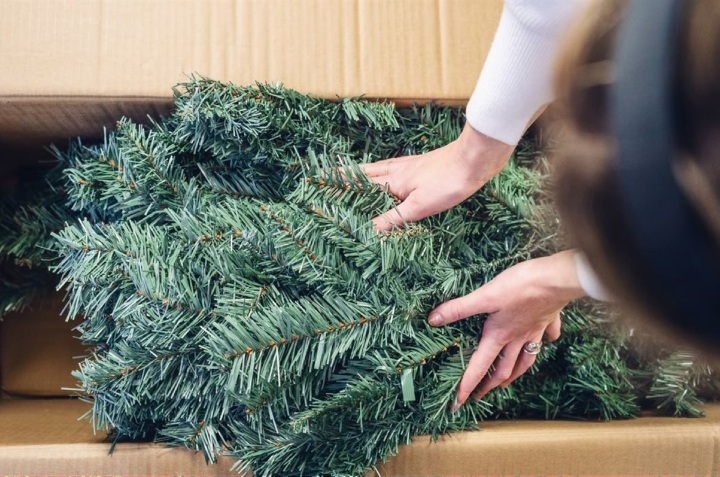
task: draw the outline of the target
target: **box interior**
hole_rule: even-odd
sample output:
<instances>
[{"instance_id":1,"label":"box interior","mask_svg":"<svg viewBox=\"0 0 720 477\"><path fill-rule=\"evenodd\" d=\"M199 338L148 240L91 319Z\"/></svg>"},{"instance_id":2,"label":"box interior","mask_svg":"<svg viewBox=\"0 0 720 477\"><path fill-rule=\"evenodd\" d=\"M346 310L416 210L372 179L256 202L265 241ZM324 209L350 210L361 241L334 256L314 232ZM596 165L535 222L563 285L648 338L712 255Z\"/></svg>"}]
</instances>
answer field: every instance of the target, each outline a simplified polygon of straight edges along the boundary
<instances>
[{"instance_id":1,"label":"box interior","mask_svg":"<svg viewBox=\"0 0 720 477\"><path fill-rule=\"evenodd\" d=\"M11 183L13 170L51 160L46 148L53 143L62 148L77 135L96 142L124 115L136 120L165 114L172 105L172 86L194 73L232 83L279 82L297 90L329 98L363 95L370 98L388 98L401 105L432 100L451 105L464 105L471 93L495 32L503 0L400 0L389 2L358 0L307 0L292 2L277 0L126 0L120 2L33 0L5 0L0 21L0 52L4 65L0 72L0 181ZM201 453L142 443L119 444L111 456L105 433L94 433L90 421L77 419L89 410L89 404L69 397L76 382L70 373L87 350L73 335L74 322L60 318L62 291L22 312L9 315L0 324L0 474L231 474L232 459L222 458L216 466L207 467ZM481 422L481 431L453 434L433 444L423 435L368 475L679 474L710 475L720 473L720 404L710 404L705 419L646 418L610 422Z\"/></svg>"}]
</instances>

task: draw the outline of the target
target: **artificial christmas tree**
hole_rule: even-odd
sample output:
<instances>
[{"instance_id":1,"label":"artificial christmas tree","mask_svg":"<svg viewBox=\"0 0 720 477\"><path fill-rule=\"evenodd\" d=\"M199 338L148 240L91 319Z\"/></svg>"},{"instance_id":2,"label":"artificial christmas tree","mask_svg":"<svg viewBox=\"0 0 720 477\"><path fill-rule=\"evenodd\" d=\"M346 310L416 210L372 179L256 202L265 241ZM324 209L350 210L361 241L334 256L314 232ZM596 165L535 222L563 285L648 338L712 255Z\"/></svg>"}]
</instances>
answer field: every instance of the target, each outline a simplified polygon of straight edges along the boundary
<instances>
[{"instance_id":1,"label":"artificial christmas tree","mask_svg":"<svg viewBox=\"0 0 720 477\"><path fill-rule=\"evenodd\" d=\"M361 174L356 163L427 151L455 139L463 123L460 111L431 106L405 110L357 99L329 102L270 85L239 87L198 78L177 88L174 114L145 128L124 119L100 146L73 145L67 152L55 151L63 164L50 175L51 191L36 191L3 215L6 230L0 252L20 264L48 264L68 292L68 317L83 316L78 328L91 350L78 369L79 392L93 401L92 424L111 431L116 439L158 440L203 450L208 459L225 448L258 474L359 474L415 435L473 428L478 420L494 417L601 418L632 417L650 398L670 413L697 414L695 389L712 374L684 354L657 351L649 356L635 352L628 331L598 310L576 304L564 310L563 339L547 347L531 375L453 413L448 405L483 326L481 315L449 327L431 328L426 323L427 312L440 301L469 292L515 262L550 251L559 245L543 190L543 163L536 153L521 147L507 168L472 198L449 212L385 234L376 234L369 220L396 200ZM9 310L37 287L20 287L4 302Z\"/></svg>"}]
</instances>

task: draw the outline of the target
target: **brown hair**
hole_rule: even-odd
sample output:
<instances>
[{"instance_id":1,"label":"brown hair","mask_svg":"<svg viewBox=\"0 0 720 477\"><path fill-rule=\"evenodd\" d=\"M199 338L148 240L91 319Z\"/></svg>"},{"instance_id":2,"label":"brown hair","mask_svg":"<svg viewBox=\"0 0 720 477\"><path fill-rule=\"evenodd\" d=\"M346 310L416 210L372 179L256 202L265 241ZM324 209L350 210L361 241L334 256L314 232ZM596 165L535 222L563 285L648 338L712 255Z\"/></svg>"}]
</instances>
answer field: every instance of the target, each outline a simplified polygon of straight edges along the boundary
<instances>
[{"instance_id":1,"label":"brown hair","mask_svg":"<svg viewBox=\"0 0 720 477\"><path fill-rule=\"evenodd\" d=\"M668 313L667 295L654 281L652 275L639 257L637 244L632 240L618 187L614 165L614 143L610 135L607 103L610 86L613 80L613 57L616 35L627 2L623 0L595 0L568 32L556 65L555 82L560 108L554 119L561 124L561 140L558 147L555 181L557 206L566 225L570 240L584 251L602 282L614 296L636 314L659 319L681 331L682 317ZM685 13L675 69L682 127L679 136L678 183L715 239L716 249L720 254L720 104L720 3L715 0L687 0L684 4Z\"/></svg>"}]
</instances>

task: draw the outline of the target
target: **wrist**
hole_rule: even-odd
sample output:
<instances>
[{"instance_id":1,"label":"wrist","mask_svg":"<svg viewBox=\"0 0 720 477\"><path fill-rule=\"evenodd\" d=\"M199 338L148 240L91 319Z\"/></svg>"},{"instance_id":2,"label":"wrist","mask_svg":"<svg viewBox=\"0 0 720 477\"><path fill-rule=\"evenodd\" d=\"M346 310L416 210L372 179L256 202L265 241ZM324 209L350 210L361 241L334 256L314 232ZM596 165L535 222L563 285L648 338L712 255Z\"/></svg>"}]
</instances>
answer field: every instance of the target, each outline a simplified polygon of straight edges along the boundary
<instances>
[{"instance_id":1,"label":"wrist","mask_svg":"<svg viewBox=\"0 0 720 477\"><path fill-rule=\"evenodd\" d=\"M551 294L569 302L580 297L586 296L586 292L581 285L578 275L575 260L576 250L566 250L547 257L539 259L545 261L546 269L549 271L545 285Z\"/></svg>"},{"instance_id":2,"label":"wrist","mask_svg":"<svg viewBox=\"0 0 720 477\"><path fill-rule=\"evenodd\" d=\"M476 130L467 122L456 142L460 159L469 170L482 175L483 183L501 171L507 163L515 147L486 135Z\"/></svg>"}]
</instances>

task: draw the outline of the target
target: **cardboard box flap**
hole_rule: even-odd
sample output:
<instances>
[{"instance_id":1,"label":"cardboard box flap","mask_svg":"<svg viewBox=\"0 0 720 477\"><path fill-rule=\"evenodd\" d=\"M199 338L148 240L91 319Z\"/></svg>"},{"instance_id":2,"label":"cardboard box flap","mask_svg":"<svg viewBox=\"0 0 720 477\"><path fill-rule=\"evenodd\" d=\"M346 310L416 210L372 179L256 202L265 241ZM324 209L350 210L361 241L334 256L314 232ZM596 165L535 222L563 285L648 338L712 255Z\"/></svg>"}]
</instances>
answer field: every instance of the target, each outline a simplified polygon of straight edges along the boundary
<instances>
[{"instance_id":1,"label":"cardboard box flap","mask_svg":"<svg viewBox=\"0 0 720 477\"><path fill-rule=\"evenodd\" d=\"M435 444L427 436L416 437L411 444L402 448L397 456L378 466L378 475L387 476L454 475L720 475L720 404L710 404L705 407L706 418L643 417L629 420L603 421L533 421L529 420L481 422L479 432L461 432L441 437Z\"/></svg>"},{"instance_id":2,"label":"cardboard box flap","mask_svg":"<svg viewBox=\"0 0 720 477\"><path fill-rule=\"evenodd\" d=\"M193 452L183 448L168 448L161 444L131 443L118 444L113 454L109 454L111 442L104 432L93 433L91 424L87 419L78 420L89 408L89 404L73 399L0 400L0 474L9 475L239 475L230 469L235 461L228 457L221 457L215 465L207 465L200 452Z\"/></svg>"},{"instance_id":3,"label":"cardboard box flap","mask_svg":"<svg viewBox=\"0 0 720 477\"><path fill-rule=\"evenodd\" d=\"M210 2L163 0L96 1L9 0L0 21L0 55L5 63L0 73L0 96L169 96L171 86L195 72L220 80L241 84L278 81L298 90L327 97L365 95L372 97L466 100L471 93L494 34L502 5L502 0L401 0L389 2L364 0L309 0L290 2L279 0L222 0Z\"/></svg>"},{"instance_id":4,"label":"cardboard box flap","mask_svg":"<svg viewBox=\"0 0 720 477\"><path fill-rule=\"evenodd\" d=\"M400 0L389 2L369 0L221 0L210 2L187 0L79 0L71 2L48 0L7 0L4 10L11 13L0 16L0 55L5 65L0 71L0 144L46 143L107 126L126 113L127 104L146 98L157 107L158 99L171 99L171 87L194 73L239 84L278 82L302 92L329 98L364 95L371 98L391 98L404 104L431 100L463 106L471 94L496 29L503 0ZM82 104L87 97L104 108L105 116L65 108L74 99Z\"/></svg>"}]
</instances>

